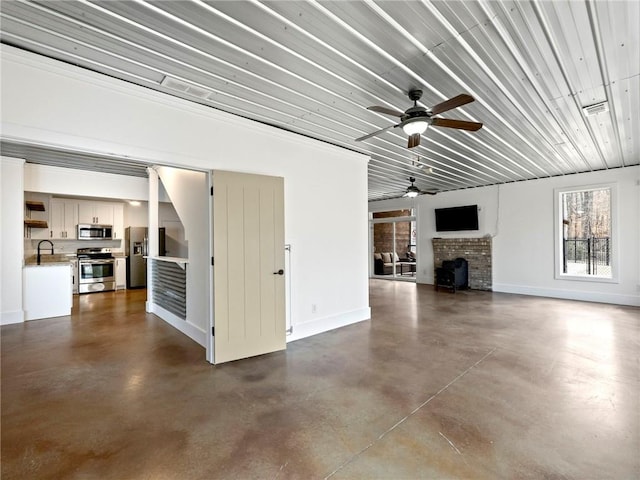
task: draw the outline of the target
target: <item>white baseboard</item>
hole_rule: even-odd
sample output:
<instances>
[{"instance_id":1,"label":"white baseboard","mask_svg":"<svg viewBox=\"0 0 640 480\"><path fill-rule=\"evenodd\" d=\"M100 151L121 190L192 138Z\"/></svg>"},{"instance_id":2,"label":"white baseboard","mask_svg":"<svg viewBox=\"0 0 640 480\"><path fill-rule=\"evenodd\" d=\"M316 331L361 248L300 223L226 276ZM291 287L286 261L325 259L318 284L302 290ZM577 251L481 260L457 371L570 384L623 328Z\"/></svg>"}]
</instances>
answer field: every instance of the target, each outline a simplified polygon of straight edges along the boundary
<instances>
[{"instance_id":1,"label":"white baseboard","mask_svg":"<svg viewBox=\"0 0 640 480\"><path fill-rule=\"evenodd\" d=\"M147 301L146 306L146 312L153 313L178 330L202 346L206 348L206 335L204 331L185 320L180 318L158 305Z\"/></svg>"},{"instance_id":2,"label":"white baseboard","mask_svg":"<svg viewBox=\"0 0 640 480\"><path fill-rule=\"evenodd\" d=\"M371 310L369 306L365 308L344 313L337 315L316 319L300 324L294 324L292 327L292 333L286 337L287 342L290 342L339 328L366 320L370 320L371 316Z\"/></svg>"},{"instance_id":3,"label":"white baseboard","mask_svg":"<svg viewBox=\"0 0 640 480\"><path fill-rule=\"evenodd\" d=\"M0 313L0 325L6 325L18 323L24 323L24 310L16 310L18 311L4 312Z\"/></svg>"},{"instance_id":4,"label":"white baseboard","mask_svg":"<svg viewBox=\"0 0 640 480\"><path fill-rule=\"evenodd\" d=\"M593 302L633 306L640 306L640 295L634 295L616 294L600 292L592 292L572 290L554 289L504 284L493 284L493 291L498 292L555 298Z\"/></svg>"}]
</instances>

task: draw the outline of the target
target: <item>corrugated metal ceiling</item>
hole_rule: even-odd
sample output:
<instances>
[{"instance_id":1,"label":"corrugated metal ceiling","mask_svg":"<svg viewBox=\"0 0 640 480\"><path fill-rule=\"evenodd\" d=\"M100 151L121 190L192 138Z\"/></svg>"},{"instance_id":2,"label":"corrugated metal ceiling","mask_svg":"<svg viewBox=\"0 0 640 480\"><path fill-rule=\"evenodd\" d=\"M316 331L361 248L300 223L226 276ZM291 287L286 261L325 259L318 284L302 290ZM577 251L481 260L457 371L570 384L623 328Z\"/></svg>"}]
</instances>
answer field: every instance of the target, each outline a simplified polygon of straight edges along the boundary
<instances>
[{"instance_id":1,"label":"corrugated metal ceiling","mask_svg":"<svg viewBox=\"0 0 640 480\"><path fill-rule=\"evenodd\" d=\"M640 1L429 1L372 2L234 1L193 1L1 2L1 41L118 78L370 155L369 198L373 200L395 196L405 190L412 175L421 190L440 191L634 165L640 162ZM412 105L406 93L414 87L425 91L420 103L427 108L462 92L475 96L475 102L444 113L442 117L485 123L478 132L432 127L425 132L420 147L408 150L402 129L393 129L358 143L353 139L397 123L397 119L365 109L374 104L402 111ZM606 101L609 111L586 117L582 107Z\"/></svg>"},{"instance_id":2,"label":"corrugated metal ceiling","mask_svg":"<svg viewBox=\"0 0 640 480\"><path fill-rule=\"evenodd\" d=\"M97 155L92 153L72 151L64 149L31 145L7 141L1 141L0 148L3 155L11 157L28 159L29 163L107 173L140 177L148 177L147 168L151 165L135 160L121 158L111 155Z\"/></svg>"}]
</instances>

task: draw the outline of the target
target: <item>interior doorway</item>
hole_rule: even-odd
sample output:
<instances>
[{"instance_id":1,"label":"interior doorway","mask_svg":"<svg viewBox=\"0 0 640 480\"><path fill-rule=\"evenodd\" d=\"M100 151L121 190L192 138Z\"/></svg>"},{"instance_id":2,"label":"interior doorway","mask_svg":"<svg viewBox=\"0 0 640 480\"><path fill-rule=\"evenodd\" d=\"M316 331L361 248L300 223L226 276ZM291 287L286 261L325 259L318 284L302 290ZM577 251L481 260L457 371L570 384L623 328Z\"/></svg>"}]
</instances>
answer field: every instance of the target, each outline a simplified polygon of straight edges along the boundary
<instances>
[{"instance_id":1,"label":"interior doorway","mask_svg":"<svg viewBox=\"0 0 640 480\"><path fill-rule=\"evenodd\" d=\"M416 282L416 270L417 250L416 244L417 238L417 230L415 214L413 209L397 210L371 213L370 222L371 233L370 238L371 277L382 278Z\"/></svg>"},{"instance_id":2,"label":"interior doorway","mask_svg":"<svg viewBox=\"0 0 640 480\"><path fill-rule=\"evenodd\" d=\"M213 193L214 307L213 341L214 359L216 364L286 349L286 317L284 219L284 178L215 170L213 174Z\"/></svg>"}]
</instances>

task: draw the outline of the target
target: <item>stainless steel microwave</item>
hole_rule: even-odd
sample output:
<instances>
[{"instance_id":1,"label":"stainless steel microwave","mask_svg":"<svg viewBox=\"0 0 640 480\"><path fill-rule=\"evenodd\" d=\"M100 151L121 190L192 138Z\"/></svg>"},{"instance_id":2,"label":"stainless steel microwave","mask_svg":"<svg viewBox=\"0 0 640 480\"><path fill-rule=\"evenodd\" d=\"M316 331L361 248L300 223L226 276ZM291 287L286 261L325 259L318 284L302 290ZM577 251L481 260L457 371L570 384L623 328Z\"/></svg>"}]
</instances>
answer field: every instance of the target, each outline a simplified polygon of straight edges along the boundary
<instances>
[{"instance_id":1,"label":"stainless steel microwave","mask_svg":"<svg viewBox=\"0 0 640 480\"><path fill-rule=\"evenodd\" d=\"M112 240L113 236L113 229L112 225L83 224L78 224L77 229L77 240Z\"/></svg>"}]
</instances>

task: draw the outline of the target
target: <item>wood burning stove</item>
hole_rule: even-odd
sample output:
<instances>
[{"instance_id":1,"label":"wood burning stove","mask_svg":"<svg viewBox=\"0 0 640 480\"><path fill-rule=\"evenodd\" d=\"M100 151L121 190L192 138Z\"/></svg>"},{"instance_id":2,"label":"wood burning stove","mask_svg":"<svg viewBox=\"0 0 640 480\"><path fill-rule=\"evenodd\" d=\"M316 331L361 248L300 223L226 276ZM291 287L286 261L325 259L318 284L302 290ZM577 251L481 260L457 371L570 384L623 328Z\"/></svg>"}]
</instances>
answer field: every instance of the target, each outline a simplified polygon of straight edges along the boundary
<instances>
[{"instance_id":1,"label":"wood burning stove","mask_svg":"<svg viewBox=\"0 0 640 480\"><path fill-rule=\"evenodd\" d=\"M436 290L440 287L444 287L450 289L454 292L458 289L468 289L468 263L466 259L462 258L457 258L454 260L444 260L441 267L436 268L435 277L435 284Z\"/></svg>"}]
</instances>

